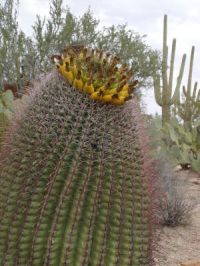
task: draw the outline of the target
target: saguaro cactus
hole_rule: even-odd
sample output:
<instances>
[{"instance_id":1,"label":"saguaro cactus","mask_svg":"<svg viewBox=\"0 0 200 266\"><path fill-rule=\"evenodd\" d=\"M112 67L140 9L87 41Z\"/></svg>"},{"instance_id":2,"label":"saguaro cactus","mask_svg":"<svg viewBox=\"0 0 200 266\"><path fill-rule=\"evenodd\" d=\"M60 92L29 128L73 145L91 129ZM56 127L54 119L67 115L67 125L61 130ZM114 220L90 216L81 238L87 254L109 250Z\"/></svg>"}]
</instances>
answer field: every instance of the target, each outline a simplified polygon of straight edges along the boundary
<instances>
[{"instance_id":1,"label":"saguaro cactus","mask_svg":"<svg viewBox=\"0 0 200 266\"><path fill-rule=\"evenodd\" d=\"M185 124L191 125L194 120L198 117L200 117L200 111L198 105L200 102L200 90L197 89L198 83L196 82L194 83L194 87L192 91L192 76L193 70L194 54L195 48L193 45L191 52L190 63L188 79L187 87L183 85L183 89L184 101L182 102L179 100L177 103L178 114L183 120Z\"/></svg>"},{"instance_id":2,"label":"saguaro cactus","mask_svg":"<svg viewBox=\"0 0 200 266\"><path fill-rule=\"evenodd\" d=\"M154 78L154 91L155 97L157 104L161 106L162 108L162 124L164 125L165 123L170 121L170 107L178 100L180 92L180 88L184 70L186 58L186 54L183 55L180 69L173 95L172 96L173 88L173 83L174 65L175 55L176 43L176 39L173 39L170 63L169 78L168 77L168 64L167 62L168 56L167 35L167 15L164 16L163 38L162 62L162 69L161 73L162 79L158 73L154 75L153 80ZM160 80L162 80L162 85L160 81Z\"/></svg>"},{"instance_id":3,"label":"saguaro cactus","mask_svg":"<svg viewBox=\"0 0 200 266\"><path fill-rule=\"evenodd\" d=\"M7 141L8 156L1 169L0 192L0 265L36 265L67 265L71 266L90 265L123 265L144 266L151 265L152 237L152 204L151 181L151 168L147 158L147 153L143 128L140 123L141 118L136 101L133 99L122 104L123 96L120 92L127 93L127 82L123 83L123 89L119 89L113 94L113 89L122 82L120 73L118 60L118 66L112 74L114 78L105 92L101 83L114 65L112 57L96 52L87 50L86 56L82 57L82 51L67 51L65 55L54 57L59 71L75 86L73 87L58 73L52 72L40 83L35 85L35 93L29 100L26 111L19 119L17 127L12 127L12 138ZM94 79L91 84L90 78L87 74L87 63L91 66ZM95 91L86 90L84 86L88 81L87 87L92 85ZM106 71L99 77L99 71L106 67ZM97 100L94 100L94 92L98 92ZM108 102L105 95L113 95ZM81 63L86 60L85 65Z\"/></svg>"}]
</instances>

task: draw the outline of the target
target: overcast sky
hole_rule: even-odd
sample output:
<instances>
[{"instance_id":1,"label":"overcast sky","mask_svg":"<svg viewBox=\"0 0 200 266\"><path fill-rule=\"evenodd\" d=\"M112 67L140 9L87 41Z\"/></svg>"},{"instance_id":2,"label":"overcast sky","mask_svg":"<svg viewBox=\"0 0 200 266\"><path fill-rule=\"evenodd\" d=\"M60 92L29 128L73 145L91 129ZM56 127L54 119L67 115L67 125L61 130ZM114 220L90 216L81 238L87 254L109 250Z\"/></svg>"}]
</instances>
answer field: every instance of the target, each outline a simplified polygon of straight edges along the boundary
<instances>
[{"instance_id":1,"label":"overcast sky","mask_svg":"<svg viewBox=\"0 0 200 266\"><path fill-rule=\"evenodd\" d=\"M181 57L183 53L187 53L186 67L184 77L184 83L186 83L188 74L189 60L192 45L195 45L195 53L193 77L193 81L200 81L200 1L198 0L117 0L63 0L64 4L68 6L74 15L80 16L90 7L94 15L94 17L99 19L102 26L107 26L127 23L128 27L142 35L146 34L146 43L153 48L162 49L163 14L168 14L168 43L171 48L172 37L177 39L177 45L175 65L176 71L177 72L180 66ZM31 34L31 27L35 19L36 14L39 14L43 16L48 16L49 6L49 0L20 0L19 21L21 27L26 33ZM144 101L149 102L147 110L149 112L161 111L160 109L153 101L153 94L150 92Z\"/></svg>"}]
</instances>

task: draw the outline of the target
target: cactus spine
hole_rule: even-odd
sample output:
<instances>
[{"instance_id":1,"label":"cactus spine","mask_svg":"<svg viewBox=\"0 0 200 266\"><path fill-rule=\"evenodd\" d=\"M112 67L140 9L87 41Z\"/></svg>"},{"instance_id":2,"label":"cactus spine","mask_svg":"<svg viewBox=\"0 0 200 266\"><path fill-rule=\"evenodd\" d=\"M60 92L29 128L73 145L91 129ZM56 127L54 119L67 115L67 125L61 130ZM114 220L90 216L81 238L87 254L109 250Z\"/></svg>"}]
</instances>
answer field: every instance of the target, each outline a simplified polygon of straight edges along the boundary
<instances>
[{"instance_id":1,"label":"cactus spine","mask_svg":"<svg viewBox=\"0 0 200 266\"><path fill-rule=\"evenodd\" d=\"M160 81L161 79L160 75L158 73L154 75L153 80L154 78L154 91L155 97L157 104L161 106L162 108L162 124L164 125L165 123L170 121L170 107L178 100L180 92L180 88L184 70L186 58L185 54L183 55L180 70L177 79L176 88L175 86L173 97L172 94L173 81L174 65L175 55L176 43L176 39L173 39L170 63L169 79L168 76L168 65L167 61L168 56L167 35L167 15L164 16L163 38L162 62L162 69L161 73L162 79L162 86Z\"/></svg>"},{"instance_id":2,"label":"cactus spine","mask_svg":"<svg viewBox=\"0 0 200 266\"><path fill-rule=\"evenodd\" d=\"M192 125L192 121L193 121L198 117L200 116L200 111L198 107L198 103L200 102L200 90L197 89L198 84L195 82L193 90L192 89L192 77L193 69L194 55L195 47L193 46L191 50L190 64L189 69L188 81L187 86L183 86L183 88L184 102L182 103L181 104L180 99L177 104L178 111L178 115L183 119L184 123L185 124Z\"/></svg>"},{"instance_id":3,"label":"cactus spine","mask_svg":"<svg viewBox=\"0 0 200 266\"><path fill-rule=\"evenodd\" d=\"M43 82L38 85L25 113L21 118L10 142L10 152L1 170L0 189L0 265L46 265L93 266L98 265L119 266L123 265L144 266L151 265L152 241L152 212L151 171L146 155L145 136L139 121L141 120L135 100L127 101L124 105L118 106L91 99L80 90L72 87L57 73L50 73Z\"/></svg>"}]
</instances>

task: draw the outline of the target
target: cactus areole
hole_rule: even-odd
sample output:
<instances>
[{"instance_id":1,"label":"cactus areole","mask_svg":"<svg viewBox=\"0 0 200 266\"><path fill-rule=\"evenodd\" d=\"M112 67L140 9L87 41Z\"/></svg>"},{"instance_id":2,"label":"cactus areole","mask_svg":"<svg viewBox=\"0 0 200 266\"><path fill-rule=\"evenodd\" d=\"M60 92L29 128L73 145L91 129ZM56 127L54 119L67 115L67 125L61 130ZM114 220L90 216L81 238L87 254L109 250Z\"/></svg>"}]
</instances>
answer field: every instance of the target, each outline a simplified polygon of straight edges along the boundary
<instances>
[{"instance_id":1,"label":"cactus areole","mask_svg":"<svg viewBox=\"0 0 200 266\"><path fill-rule=\"evenodd\" d=\"M17 119L9 129L5 141L5 148L1 156L0 201L0 265L40 266L44 265L95 266L124 266L129 265L138 266L151 265L152 249L152 209L151 166L147 157L147 146L138 105L134 98L128 101L136 84L127 66L120 66L118 58L105 54L98 50L90 50L83 47L79 49L68 47L63 55L53 57L59 72L53 71L45 76L41 82L37 82L23 113Z\"/></svg>"}]
</instances>

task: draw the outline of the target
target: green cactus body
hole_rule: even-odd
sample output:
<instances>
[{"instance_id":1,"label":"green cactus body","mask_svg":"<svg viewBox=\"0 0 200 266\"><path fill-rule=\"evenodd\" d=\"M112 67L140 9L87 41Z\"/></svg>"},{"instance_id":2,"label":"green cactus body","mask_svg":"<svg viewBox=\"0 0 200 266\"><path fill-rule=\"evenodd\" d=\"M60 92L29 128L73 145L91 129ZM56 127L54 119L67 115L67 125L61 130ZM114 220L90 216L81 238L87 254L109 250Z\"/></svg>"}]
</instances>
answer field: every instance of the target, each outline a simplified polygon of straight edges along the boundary
<instances>
[{"instance_id":1,"label":"green cactus body","mask_svg":"<svg viewBox=\"0 0 200 266\"><path fill-rule=\"evenodd\" d=\"M19 118L18 125L15 129L11 128L13 138L9 140L9 153L1 171L0 186L0 265L36 265L67 265L71 266L90 265L117 265L121 266L132 265L138 266L151 265L152 241L152 197L150 184L151 174L150 168L145 152L146 146L142 128L139 122L140 118L137 105L134 99L121 106L116 106L94 101L78 90L69 85L59 74L52 72L37 87L34 93L30 98L26 112Z\"/></svg>"}]
</instances>

